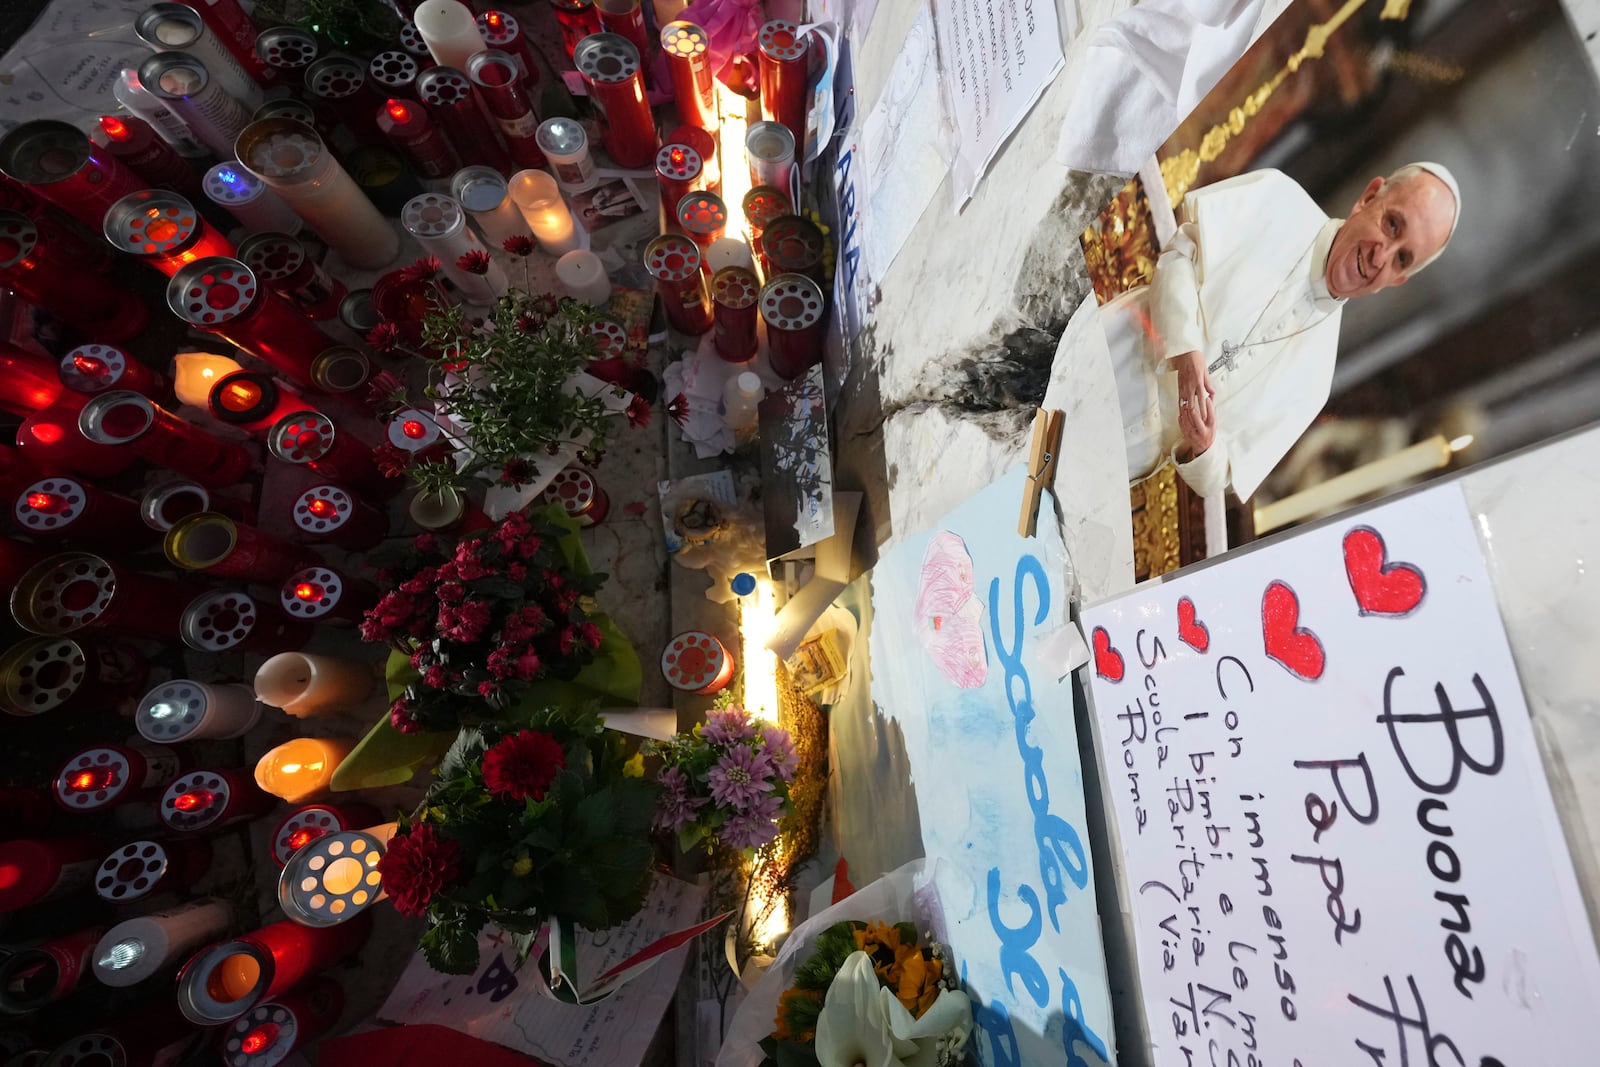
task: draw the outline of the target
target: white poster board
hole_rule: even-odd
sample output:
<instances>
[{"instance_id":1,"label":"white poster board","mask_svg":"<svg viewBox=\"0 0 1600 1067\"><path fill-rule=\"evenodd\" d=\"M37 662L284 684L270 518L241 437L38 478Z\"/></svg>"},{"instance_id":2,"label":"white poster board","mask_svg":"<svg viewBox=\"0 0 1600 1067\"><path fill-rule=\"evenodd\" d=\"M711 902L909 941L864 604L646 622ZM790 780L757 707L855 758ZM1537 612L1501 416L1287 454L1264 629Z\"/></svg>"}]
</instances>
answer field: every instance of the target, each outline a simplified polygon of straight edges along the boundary
<instances>
[{"instance_id":1,"label":"white poster board","mask_svg":"<svg viewBox=\"0 0 1600 1067\"><path fill-rule=\"evenodd\" d=\"M956 209L964 205L1006 138L1018 126L1063 65L1056 4L1047 0L935 0L934 13L943 83L960 143L951 170Z\"/></svg>"},{"instance_id":2,"label":"white poster board","mask_svg":"<svg viewBox=\"0 0 1600 1067\"><path fill-rule=\"evenodd\" d=\"M1600 999L1600 963L1542 768L1482 552L1458 484L1448 483L1086 610L1082 620L1095 652L1089 665L1104 786L1114 811L1155 1063L1475 1067L1595 1062L1593 1016Z\"/></svg>"}]
</instances>

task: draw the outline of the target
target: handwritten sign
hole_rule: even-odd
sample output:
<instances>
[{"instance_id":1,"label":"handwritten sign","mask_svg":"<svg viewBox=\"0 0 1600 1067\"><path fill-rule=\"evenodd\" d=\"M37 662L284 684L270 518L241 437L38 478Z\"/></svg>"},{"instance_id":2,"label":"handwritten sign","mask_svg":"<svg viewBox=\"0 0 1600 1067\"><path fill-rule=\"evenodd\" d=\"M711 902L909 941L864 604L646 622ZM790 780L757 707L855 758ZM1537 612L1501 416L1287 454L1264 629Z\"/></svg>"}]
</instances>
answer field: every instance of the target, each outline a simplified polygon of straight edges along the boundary
<instances>
[{"instance_id":1,"label":"handwritten sign","mask_svg":"<svg viewBox=\"0 0 1600 1067\"><path fill-rule=\"evenodd\" d=\"M1157 1065L1498 1067L1594 1061L1593 1012L1600 999L1600 965L1542 768L1487 569L1461 491L1453 482L1084 611L1094 657L1089 666L1104 781L1113 798L1134 922L1142 993Z\"/></svg>"},{"instance_id":2,"label":"handwritten sign","mask_svg":"<svg viewBox=\"0 0 1600 1067\"><path fill-rule=\"evenodd\" d=\"M904 732L926 856L943 860L936 881L951 947L974 1005L977 1050L985 1067L1099 1066L1113 1061L1110 1010L1088 848L1072 692L1061 649L1072 644L1065 551L1055 524L1043 524L1036 540L1017 537L1014 519L1026 472L1018 467L947 517L937 529L898 542L873 569L872 677L875 698ZM941 671L940 653L918 638L922 629L977 612L984 671ZM967 560L933 612L923 594L929 549L951 561Z\"/></svg>"}]
</instances>

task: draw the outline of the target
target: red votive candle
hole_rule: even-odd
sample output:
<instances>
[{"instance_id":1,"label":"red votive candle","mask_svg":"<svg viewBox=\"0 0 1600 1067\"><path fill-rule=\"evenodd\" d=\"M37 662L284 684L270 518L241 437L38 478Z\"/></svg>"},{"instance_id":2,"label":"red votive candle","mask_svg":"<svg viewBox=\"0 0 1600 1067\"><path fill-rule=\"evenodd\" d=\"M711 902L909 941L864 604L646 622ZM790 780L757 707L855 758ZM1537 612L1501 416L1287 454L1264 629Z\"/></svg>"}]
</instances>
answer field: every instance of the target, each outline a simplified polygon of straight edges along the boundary
<instances>
[{"instance_id":1,"label":"red votive candle","mask_svg":"<svg viewBox=\"0 0 1600 1067\"><path fill-rule=\"evenodd\" d=\"M68 552L50 555L20 576L11 594L11 612L16 622L28 632L50 636L95 632L140 636L163 642L177 632L184 605L193 595L193 590L177 581L143 574L91 553Z\"/></svg>"},{"instance_id":2,"label":"red votive candle","mask_svg":"<svg viewBox=\"0 0 1600 1067\"><path fill-rule=\"evenodd\" d=\"M492 49L474 54L468 61L466 72L485 108L494 117L512 160L521 168L538 168L546 166L548 160L537 139L539 121L527 82L522 80L516 57L506 52Z\"/></svg>"},{"instance_id":3,"label":"red votive candle","mask_svg":"<svg viewBox=\"0 0 1600 1067\"><path fill-rule=\"evenodd\" d=\"M143 332L149 321L148 311L137 296L93 270L98 260L88 244L74 233L46 216L34 221L18 213L0 212L0 284L72 327L106 341L121 341Z\"/></svg>"},{"instance_id":4,"label":"red votive candle","mask_svg":"<svg viewBox=\"0 0 1600 1067\"><path fill-rule=\"evenodd\" d=\"M376 54L368 65L368 76L378 92L392 98L397 97L415 99L415 82L422 68L416 59L403 50L393 49Z\"/></svg>"},{"instance_id":5,"label":"red votive candle","mask_svg":"<svg viewBox=\"0 0 1600 1067\"><path fill-rule=\"evenodd\" d=\"M301 807L292 812L279 823L269 838L274 860L281 868L299 848L329 833L363 830L382 822L378 810L366 804L355 803L346 805L328 804L312 804Z\"/></svg>"},{"instance_id":6,"label":"red votive candle","mask_svg":"<svg viewBox=\"0 0 1600 1067\"><path fill-rule=\"evenodd\" d=\"M436 124L448 130L462 161L469 165L487 165L508 176L514 168L474 97L473 85L465 73L448 67L434 67L421 73L416 82L418 96L427 107L431 117Z\"/></svg>"},{"instance_id":7,"label":"red votive candle","mask_svg":"<svg viewBox=\"0 0 1600 1067\"><path fill-rule=\"evenodd\" d=\"M682 198L676 206L676 220L683 233L706 250L724 235L728 219L727 209L721 198L712 192L699 191L690 193Z\"/></svg>"},{"instance_id":8,"label":"red votive candle","mask_svg":"<svg viewBox=\"0 0 1600 1067\"><path fill-rule=\"evenodd\" d=\"M142 523L139 503L133 499L98 487L79 479L66 476L51 476L35 480L18 491L13 502L12 517L16 526L30 537L42 541L69 541L115 547L125 550L144 548L160 537Z\"/></svg>"},{"instance_id":9,"label":"red votive candle","mask_svg":"<svg viewBox=\"0 0 1600 1067\"><path fill-rule=\"evenodd\" d=\"M65 999L73 993L93 970L93 954L99 940L108 930L103 926L89 926L33 946L17 949L0 964L0 1012L11 1015L28 1014Z\"/></svg>"},{"instance_id":10,"label":"red votive candle","mask_svg":"<svg viewBox=\"0 0 1600 1067\"><path fill-rule=\"evenodd\" d=\"M194 262L178 272L167 285L167 305L185 322L215 334L260 358L295 384L313 388L312 364L330 345L330 340L280 296L266 288L247 265L233 258L215 257Z\"/></svg>"},{"instance_id":11,"label":"red votive candle","mask_svg":"<svg viewBox=\"0 0 1600 1067\"><path fill-rule=\"evenodd\" d=\"M246 522L254 522L255 510L245 501L229 496L210 494L205 487L191 480L177 479L162 482L148 488L140 498L141 517L146 526L163 533L183 517L204 511L215 511Z\"/></svg>"},{"instance_id":12,"label":"red votive candle","mask_svg":"<svg viewBox=\"0 0 1600 1067\"><path fill-rule=\"evenodd\" d=\"M221 421L253 433L266 430L287 414L307 409L307 404L302 397L277 383L270 374L251 371L237 371L225 375L213 385L208 398L208 408L213 416Z\"/></svg>"},{"instance_id":13,"label":"red votive candle","mask_svg":"<svg viewBox=\"0 0 1600 1067\"><path fill-rule=\"evenodd\" d=\"M329 479L369 495L386 498L399 491L404 479L387 479L375 464L370 447L348 434L338 431L330 418L320 412L305 410L284 417L269 430L268 446L272 455L283 462L303 465Z\"/></svg>"},{"instance_id":14,"label":"red votive candle","mask_svg":"<svg viewBox=\"0 0 1600 1067\"><path fill-rule=\"evenodd\" d=\"M106 240L113 247L130 254L170 277L184 266L202 258L235 255L234 245L226 236L210 227L186 198L164 189L145 189L120 200L106 212L103 229Z\"/></svg>"},{"instance_id":15,"label":"red votive candle","mask_svg":"<svg viewBox=\"0 0 1600 1067\"><path fill-rule=\"evenodd\" d=\"M164 410L146 397L128 390L115 390L88 400L78 418L78 431L88 440L100 445L124 446L148 463L176 471L212 489L237 484L251 468L251 453L236 443L224 441Z\"/></svg>"},{"instance_id":16,"label":"red votive candle","mask_svg":"<svg viewBox=\"0 0 1600 1067\"><path fill-rule=\"evenodd\" d=\"M710 301L701 267L702 257L699 247L687 237L675 233L654 238L644 249L645 266L654 280L665 313L672 326L683 333L697 335L705 333L712 325Z\"/></svg>"},{"instance_id":17,"label":"red votive candle","mask_svg":"<svg viewBox=\"0 0 1600 1067\"><path fill-rule=\"evenodd\" d=\"M715 134L719 126L714 74L710 66L709 35L702 27L694 23L680 20L669 23L661 29L660 42L666 58L679 117L684 123Z\"/></svg>"},{"instance_id":18,"label":"red votive candle","mask_svg":"<svg viewBox=\"0 0 1600 1067\"><path fill-rule=\"evenodd\" d=\"M668 133L662 142L668 144L679 143L692 148L701 156L702 172L701 188L720 193L721 181L717 139L710 133L692 124L682 124Z\"/></svg>"},{"instance_id":19,"label":"red votive candle","mask_svg":"<svg viewBox=\"0 0 1600 1067\"><path fill-rule=\"evenodd\" d=\"M340 304L348 294L344 283L332 277L315 260L296 237L271 232L252 235L241 244L236 258L245 263L262 283L287 300L304 316L317 320L330 320L337 317Z\"/></svg>"},{"instance_id":20,"label":"red votive candle","mask_svg":"<svg viewBox=\"0 0 1600 1067\"><path fill-rule=\"evenodd\" d=\"M712 278L711 289L714 312L714 344L717 352L727 362L742 363L754 357L758 349L759 304L761 288L759 281L753 271L732 265L719 271Z\"/></svg>"},{"instance_id":21,"label":"red votive candle","mask_svg":"<svg viewBox=\"0 0 1600 1067\"><path fill-rule=\"evenodd\" d=\"M685 631L674 636L662 652L661 667L664 678L673 689L696 695L713 695L728 687L735 673L734 658L724 645L712 634L702 631Z\"/></svg>"},{"instance_id":22,"label":"red votive candle","mask_svg":"<svg viewBox=\"0 0 1600 1067\"><path fill-rule=\"evenodd\" d=\"M138 800L144 794L163 789L182 772L185 760L180 751L169 747L138 748L116 745L100 745L76 752L67 759L54 780L53 790L57 804L68 812L79 814L104 810Z\"/></svg>"},{"instance_id":23,"label":"red votive candle","mask_svg":"<svg viewBox=\"0 0 1600 1067\"><path fill-rule=\"evenodd\" d=\"M30 353L0 340L0 409L24 418L51 406L63 394L62 383L57 376L51 374L49 362L46 358Z\"/></svg>"},{"instance_id":24,"label":"red votive candle","mask_svg":"<svg viewBox=\"0 0 1600 1067\"><path fill-rule=\"evenodd\" d=\"M287 617L317 624L337 622L353 626L360 623L366 611L378 601L378 590L368 582L350 579L327 567L318 566L304 569L290 576L280 587L280 607Z\"/></svg>"},{"instance_id":25,"label":"red votive candle","mask_svg":"<svg viewBox=\"0 0 1600 1067\"><path fill-rule=\"evenodd\" d=\"M147 661L129 646L115 641L91 642L58 637L30 637L0 652L0 711L22 718L50 714L64 717L98 713L112 707L142 687L148 675Z\"/></svg>"},{"instance_id":26,"label":"red votive candle","mask_svg":"<svg viewBox=\"0 0 1600 1067\"><path fill-rule=\"evenodd\" d=\"M275 607L236 590L218 590L198 595L184 605L180 614L179 633L186 646L202 652L220 652L236 650L268 655L300 649L311 637L311 626L302 621L285 616Z\"/></svg>"},{"instance_id":27,"label":"red votive candle","mask_svg":"<svg viewBox=\"0 0 1600 1067\"><path fill-rule=\"evenodd\" d=\"M200 571L215 577L234 578L276 585L291 573L319 561L317 555L305 546L296 545L214 512L203 512L181 519L164 535L163 546L167 558L174 564L187 570Z\"/></svg>"},{"instance_id":28,"label":"red votive candle","mask_svg":"<svg viewBox=\"0 0 1600 1067\"><path fill-rule=\"evenodd\" d=\"M307 100L322 120L330 127L342 123L355 139L364 143L374 143L381 140L373 121L373 114L380 101L377 91L368 83L364 64L348 56L329 54L306 67L303 79Z\"/></svg>"},{"instance_id":29,"label":"red votive candle","mask_svg":"<svg viewBox=\"0 0 1600 1067\"><path fill-rule=\"evenodd\" d=\"M116 201L145 187L146 183L75 126L54 120L38 120L22 123L0 138L0 172L28 187L83 223L91 233L99 231L105 213Z\"/></svg>"},{"instance_id":30,"label":"red votive candle","mask_svg":"<svg viewBox=\"0 0 1600 1067\"><path fill-rule=\"evenodd\" d=\"M12 912L36 903L67 896L87 889L107 846L101 839L85 836L72 836L40 840L20 839L0 842L0 912Z\"/></svg>"},{"instance_id":31,"label":"red votive candle","mask_svg":"<svg viewBox=\"0 0 1600 1067\"><path fill-rule=\"evenodd\" d=\"M762 26L758 39L758 71L762 114L765 121L779 122L789 129L794 138L797 158L804 158L806 134L808 41L800 34L798 24L784 20L770 20Z\"/></svg>"},{"instance_id":32,"label":"red votive candle","mask_svg":"<svg viewBox=\"0 0 1600 1067\"><path fill-rule=\"evenodd\" d=\"M117 389L131 390L156 399L167 392L166 382L159 374L118 347L95 343L74 347L63 356L57 366L59 379L64 386L77 393L89 396Z\"/></svg>"},{"instance_id":33,"label":"red votive candle","mask_svg":"<svg viewBox=\"0 0 1600 1067\"><path fill-rule=\"evenodd\" d=\"M766 226L776 219L793 214L788 192L769 186L757 186L750 189L744 197L741 204L750 238L752 251L758 263L763 262L762 237Z\"/></svg>"},{"instance_id":34,"label":"red votive candle","mask_svg":"<svg viewBox=\"0 0 1600 1067\"><path fill-rule=\"evenodd\" d=\"M371 913L362 911L349 921L326 927L306 927L289 920L271 924L233 940L216 944L198 952L183 966L178 977L178 1003L184 1015L198 1025L218 1025L243 1016L261 1001L277 996L361 950L371 932Z\"/></svg>"},{"instance_id":35,"label":"red votive candle","mask_svg":"<svg viewBox=\"0 0 1600 1067\"><path fill-rule=\"evenodd\" d=\"M212 858L212 849L207 841L178 839L169 841L137 840L117 848L103 860L94 877L96 894L102 899L112 903L126 903L147 898L166 891L191 889L194 883L208 871Z\"/></svg>"},{"instance_id":36,"label":"red votive candle","mask_svg":"<svg viewBox=\"0 0 1600 1067\"><path fill-rule=\"evenodd\" d=\"M256 36L252 51L262 64L276 71L289 83L298 81L307 67L318 58L320 47L315 36L306 30L291 26L278 26L267 29Z\"/></svg>"},{"instance_id":37,"label":"red votive candle","mask_svg":"<svg viewBox=\"0 0 1600 1067\"><path fill-rule=\"evenodd\" d=\"M807 276L796 274L778 274L761 291L760 310L767 327L769 357L773 371L784 378L792 380L821 360L823 353L825 299L819 286Z\"/></svg>"},{"instance_id":38,"label":"red votive candle","mask_svg":"<svg viewBox=\"0 0 1600 1067\"><path fill-rule=\"evenodd\" d=\"M144 120L132 115L106 115L99 118L100 135L106 148L150 187L175 189L191 198L203 196L200 174Z\"/></svg>"},{"instance_id":39,"label":"red votive candle","mask_svg":"<svg viewBox=\"0 0 1600 1067\"><path fill-rule=\"evenodd\" d=\"M540 74L537 59L532 44L517 19L507 12L496 10L489 10L477 15L476 23L489 49L505 53L514 58L517 69L517 77L526 87L529 93L537 93Z\"/></svg>"},{"instance_id":40,"label":"red votive candle","mask_svg":"<svg viewBox=\"0 0 1600 1067\"><path fill-rule=\"evenodd\" d=\"M289 992L259 1003L231 1023L223 1036L222 1055L224 1067L275 1067L294 1052L319 1038L337 1022L345 1003L343 989L331 978L322 975Z\"/></svg>"},{"instance_id":41,"label":"red votive candle","mask_svg":"<svg viewBox=\"0 0 1600 1067\"><path fill-rule=\"evenodd\" d=\"M609 512L609 499L592 474L580 467L570 466L557 473L538 499L541 505L557 504L581 529L601 523Z\"/></svg>"},{"instance_id":42,"label":"red votive candle","mask_svg":"<svg viewBox=\"0 0 1600 1067\"><path fill-rule=\"evenodd\" d=\"M307 488L295 500L292 512L293 520L300 535L308 541L331 543L353 551L369 550L388 534L388 520L384 513L376 507L356 498L352 493L335 484L321 483Z\"/></svg>"},{"instance_id":43,"label":"red votive candle","mask_svg":"<svg viewBox=\"0 0 1600 1067\"><path fill-rule=\"evenodd\" d=\"M197 769L179 776L165 788L158 805L160 818L167 829L184 834L212 832L230 825L257 818L272 810L276 799L256 786L250 774L242 770Z\"/></svg>"},{"instance_id":44,"label":"red votive candle","mask_svg":"<svg viewBox=\"0 0 1600 1067\"><path fill-rule=\"evenodd\" d=\"M590 97L601 117L602 144L615 164L625 168L644 168L650 165L658 149L655 125L645 92L640 53L634 44L614 33L597 33L585 38L576 49L574 61L588 88Z\"/></svg>"},{"instance_id":45,"label":"red votive candle","mask_svg":"<svg viewBox=\"0 0 1600 1067\"><path fill-rule=\"evenodd\" d=\"M426 178L441 178L451 174L460 167L460 158L452 142L442 129L431 120L426 110L419 103L390 98L379 109L376 118L378 128L409 161L419 175Z\"/></svg>"},{"instance_id":46,"label":"red votive candle","mask_svg":"<svg viewBox=\"0 0 1600 1067\"><path fill-rule=\"evenodd\" d=\"M662 206L669 226L674 227L678 225L677 209L680 202L703 186L703 166L700 154L688 145L670 143L665 145L656 153L655 168Z\"/></svg>"},{"instance_id":47,"label":"red votive candle","mask_svg":"<svg viewBox=\"0 0 1600 1067\"><path fill-rule=\"evenodd\" d=\"M640 0L594 0L603 32L622 37L634 48L642 64L641 75L648 81L652 80L648 70L649 62L653 52L644 14Z\"/></svg>"},{"instance_id":48,"label":"red votive candle","mask_svg":"<svg viewBox=\"0 0 1600 1067\"><path fill-rule=\"evenodd\" d=\"M759 254L765 276L770 280L778 275L790 273L803 274L825 290L827 283L824 259L825 241L821 230L807 218L797 215L785 215L768 221L762 231L759 248Z\"/></svg>"},{"instance_id":49,"label":"red votive candle","mask_svg":"<svg viewBox=\"0 0 1600 1067\"><path fill-rule=\"evenodd\" d=\"M561 30L564 48L570 60L574 58L577 47L585 37L601 32L602 28L598 12L592 0L548 0L550 7L554 12Z\"/></svg>"},{"instance_id":50,"label":"red votive candle","mask_svg":"<svg viewBox=\"0 0 1600 1067\"><path fill-rule=\"evenodd\" d=\"M40 469L61 469L97 478L117 475L131 467L138 457L129 449L90 441L78 431L77 421L88 399L81 394L65 390L55 403L25 419L17 432L18 448L28 460Z\"/></svg>"}]
</instances>

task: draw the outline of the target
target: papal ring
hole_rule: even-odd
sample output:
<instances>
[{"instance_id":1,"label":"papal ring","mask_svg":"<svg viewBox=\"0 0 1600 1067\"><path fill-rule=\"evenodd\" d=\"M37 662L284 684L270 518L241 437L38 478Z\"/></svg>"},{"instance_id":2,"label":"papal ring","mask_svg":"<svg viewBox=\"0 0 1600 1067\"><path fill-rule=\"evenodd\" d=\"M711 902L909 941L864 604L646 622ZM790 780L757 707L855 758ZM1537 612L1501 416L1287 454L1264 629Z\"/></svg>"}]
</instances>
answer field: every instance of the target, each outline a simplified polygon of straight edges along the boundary
<instances>
[{"instance_id":1,"label":"papal ring","mask_svg":"<svg viewBox=\"0 0 1600 1067\"><path fill-rule=\"evenodd\" d=\"M1189 399L1185 398L1180 400L1180 407L1187 408L1190 403Z\"/></svg>"}]
</instances>

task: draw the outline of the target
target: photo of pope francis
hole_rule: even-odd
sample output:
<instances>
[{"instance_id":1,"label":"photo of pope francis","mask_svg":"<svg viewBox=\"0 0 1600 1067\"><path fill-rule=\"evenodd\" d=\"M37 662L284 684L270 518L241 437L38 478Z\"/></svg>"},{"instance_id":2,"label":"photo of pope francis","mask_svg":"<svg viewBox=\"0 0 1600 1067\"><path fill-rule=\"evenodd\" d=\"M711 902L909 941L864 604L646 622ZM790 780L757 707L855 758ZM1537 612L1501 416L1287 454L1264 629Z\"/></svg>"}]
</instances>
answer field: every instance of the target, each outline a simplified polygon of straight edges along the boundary
<instances>
[{"instance_id":1,"label":"photo of pope francis","mask_svg":"<svg viewBox=\"0 0 1600 1067\"><path fill-rule=\"evenodd\" d=\"M1162 250L1151 283L1126 292L1100 309L1100 322L1115 372L1131 479L1138 480L1170 461L1195 492L1209 496L1230 488L1246 501L1321 411L1329 396L1337 351L1341 308L1347 300L1402 284L1441 254L1460 219L1460 192L1449 170L1437 163L1416 163L1370 181L1345 219L1330 218L1294 180L1274 169L1257 170L1187 192L1178 215L1179 229Z\"/></svg>"}]
</instances>

